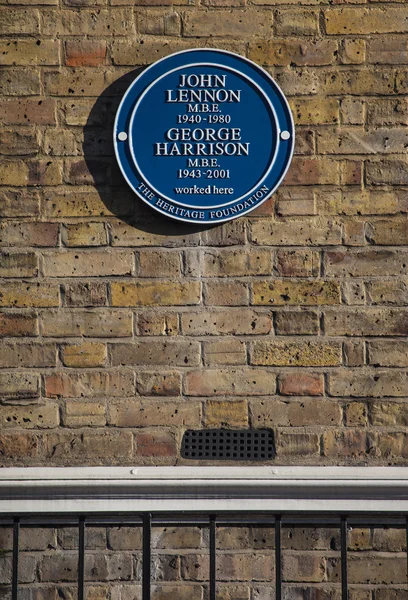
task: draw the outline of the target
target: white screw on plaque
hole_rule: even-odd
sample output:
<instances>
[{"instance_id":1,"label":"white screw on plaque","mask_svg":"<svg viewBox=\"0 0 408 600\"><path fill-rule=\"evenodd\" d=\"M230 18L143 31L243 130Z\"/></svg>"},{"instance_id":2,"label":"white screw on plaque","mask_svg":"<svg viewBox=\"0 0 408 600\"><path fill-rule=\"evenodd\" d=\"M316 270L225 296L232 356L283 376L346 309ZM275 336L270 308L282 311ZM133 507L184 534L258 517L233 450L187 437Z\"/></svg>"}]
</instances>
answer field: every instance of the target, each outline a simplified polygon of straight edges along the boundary
<instances>
[{"instance_id":1,"label":"white screw on plaque","mask_svg":"<svg viewBox=\"0 0 408 600\"><path fill-rule=\"evenodd\" d=\"M126 132L120 132L118 135L118 140L121 141L126 141L128 137Z\"/></svg>"},{"instance_id":2,"label":"white screw on plaque","mask_svg":"<svg viewBox=\"0 0 408 600\"><path fill-rule=\"evenodd\" d=\"M282 140L286 140L290 139L291 135L290 137L290 132L288 131L282 131L280 136Z\"/></svg>"}]
</instances>

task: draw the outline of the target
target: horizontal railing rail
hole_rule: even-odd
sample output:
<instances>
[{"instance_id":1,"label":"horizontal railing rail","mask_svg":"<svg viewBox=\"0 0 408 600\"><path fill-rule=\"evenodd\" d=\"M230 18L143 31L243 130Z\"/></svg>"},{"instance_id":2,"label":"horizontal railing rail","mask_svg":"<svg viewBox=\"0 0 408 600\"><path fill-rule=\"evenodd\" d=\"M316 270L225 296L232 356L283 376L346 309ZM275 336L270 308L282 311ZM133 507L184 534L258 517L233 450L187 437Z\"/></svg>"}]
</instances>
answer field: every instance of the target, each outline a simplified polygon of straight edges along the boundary
<instances>
[{"instance_id":1,"label":"horizontal railing rail","mask_svg":"<svg viewBox=\"0 0 408 600\"><path fill-rule=\"evenodd\" d=\"M50 468L4 469L0 471L0 526L13 528L11 600L17 600L19 589L19 549L20 527L76 527L78 532L78 600L85 600L85 535L87 527L138 526L142 531L142 599L150 600L152 596L152 528L171 525L180 527L193 525L207 528L209 533L208 550L209 570L208 587L210 600L217 600L217 531L219 527L268 527L274 531L274 584L276 600L282 600L283 585L282 560L282 530L286 527L334 527L340 532L340 583L342 600L349 599L348 568L348 535L351 526L404 528L408 548L408 468L288 467L202 467L198 468L182 467L130 468Z\"/></svg>"},{"instance_id":2,"label":"horizontal railing rail","mask_svg":"<svg viewBox=\"0 0 408 600\"><path fill-rule=\"evenodd\" d=\"M5 468L0 470L0 514L8 514L12 503L14 514L110 513L131 513L143 511L172 513L192 510L205 512L266 511L337 513L397 513L408 512L408 467L237 467L133 467L106 468L102 467L54 468Z\"/></svg>"}]
</instances>

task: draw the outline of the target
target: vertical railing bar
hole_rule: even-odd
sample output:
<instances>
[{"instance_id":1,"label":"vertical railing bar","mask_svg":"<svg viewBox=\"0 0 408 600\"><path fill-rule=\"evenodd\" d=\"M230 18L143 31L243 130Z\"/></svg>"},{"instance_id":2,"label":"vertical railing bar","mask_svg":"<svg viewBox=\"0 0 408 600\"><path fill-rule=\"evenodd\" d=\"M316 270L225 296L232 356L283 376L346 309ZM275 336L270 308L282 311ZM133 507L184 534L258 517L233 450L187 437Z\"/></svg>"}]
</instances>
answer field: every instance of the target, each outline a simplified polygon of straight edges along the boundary
<instances>
[{"instance_id":1,"label":"vertical railing bar","mask_svg":"<svg viewBox=\"0 0 408 600\"><path fill-rule=\"evenodd\" d=\"M407 566L407 589L408 587L408 514L406 517L406 548Z\"/></svg>"},{"instance_id":2,"label":"vertical railing bar","mask_svg":"<svg viewBox=\"0 0 408 600\"><path fill-rule=\"evenodd\" d=\"M341 578L342 596L342 600L348 600L348 583L347 560L348 532L347 517L342 515L341 520Z\"/></svg>"},{"instance_id":3,"label":"vertical railing bar","mask_svg":"<svg viewBox=\"0 0 408 600\"><path fill-rule=\"evenodd\" d=\"M84 574L85 552L85 517L80 515L79 520L79 528L78 551L78 600L84 600Z\"/></svg>"},{"instance_id":4,"label":"vertical railing bar","mask_svg":"<svg viewBox=\"0 0 408 600\"><path fill-rule=\"evenodd\" d=\"M12 600L17 600L18 592L18 577L19 543L20 519L16 516L13 520L13 545L12 568Z\"/></svg>"},{"instance_id":5,"label":"vertical railing bar","mask_svg":"<svg viewBox=\"0 0 408 600\"><path fill-rule=\"evenodd\" d=\"M275 579L276 587L275 594L276 600L282 600L282 559L281 536L281 515L276 515L275 520Z\"/></svg>"},{"instance_id":6,"label":"vertical railing bar","mask_svg":"<svg viewBox=\"0 0 408 600\"><path fill-rule=\"evenodd\" d=\"M210 515L210 523L209 550L210 554L209 557L210 562L209 577L209 596L210 600L216 600L216 515Z\"/></svg>"},{"instance_id":7,"label":"vertical railing bar","mask_svg":"<svg viewBox=\"0 0 408 600\"><path fill-rule=\"evenodd\" d=\"M142 600L151 600L151 514L148 513L143 515L143 541L142 550L143 554L142 559Z\"/></svg>"}]
</instances>

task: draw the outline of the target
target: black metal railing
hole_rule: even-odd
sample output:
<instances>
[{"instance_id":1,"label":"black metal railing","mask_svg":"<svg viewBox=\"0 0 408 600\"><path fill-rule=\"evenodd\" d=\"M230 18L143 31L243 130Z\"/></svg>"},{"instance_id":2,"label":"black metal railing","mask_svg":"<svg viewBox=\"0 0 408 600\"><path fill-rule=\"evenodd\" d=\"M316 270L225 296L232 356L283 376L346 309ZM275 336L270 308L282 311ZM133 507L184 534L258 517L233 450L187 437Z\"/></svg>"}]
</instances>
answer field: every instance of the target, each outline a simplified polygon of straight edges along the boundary
<instances>
[{"instance_id":1,"label":"black metal railing","mask_svg":"<svg viewBox=\"0 0 408 600\"><path fill-rule=\"evenodd\" d=\"M12 600L18 600L19 584L19 564L20 552L19 548L20 528L76 527L78 531L78 600L84 600L85 580L85 536L87 527L112 527L137 526L142 528L142 600L151 600L152 527L178 526L206 527L209 531L208 553L209 557L209 600L217 600L217 527L260 527L273 529L275 538L274 551L275 575L274 587L276 600L282 600L284 582L282 570L282 529L287 528L337 528L340 534L341 590L341 600L349 600L348 567L348 535L351 527L379 528L405 528L406 540L408 549L408 515L400 514L390 516L383 514L374 515L370 514L300 514L252 513L246 512L230 514L198 513L188 512L163 514L153 513L94 515L90 514L71 517L67 515L54 516L27 516L1 517L0 526L13 528L11 595ZM408 572L408 551L407 552L407 574Z\"/></svg>"}]
</instances>

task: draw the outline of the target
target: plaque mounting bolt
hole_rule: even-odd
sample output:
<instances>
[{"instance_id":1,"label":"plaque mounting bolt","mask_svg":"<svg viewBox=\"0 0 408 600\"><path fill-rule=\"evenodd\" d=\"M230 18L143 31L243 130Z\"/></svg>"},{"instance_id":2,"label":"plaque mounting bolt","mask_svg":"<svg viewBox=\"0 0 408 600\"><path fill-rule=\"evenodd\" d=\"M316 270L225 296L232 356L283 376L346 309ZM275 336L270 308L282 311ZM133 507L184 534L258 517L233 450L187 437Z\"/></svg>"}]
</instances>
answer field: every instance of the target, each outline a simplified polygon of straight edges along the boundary
<instances>
[{"instance_id":1,"label":"plaque mounting bolt","mask_svg":"<svg viewBox=\"0 0 408 600\"><path fill-rule=\"evenodd\" d=\"M280 136L282 140L287 140L291 137L290 132L285 130L281 132Z\"/></svg>"},{"instance_id":2,"label":"plaque mounting bolt","mask_svg":"<svg viewBox=\"0 0 408 600\"><path fill-rule=\"evenodd\" d=\"M126 141L128 137L127 133L125 132L120 132L118 135L118 140L121 141Z\"/></svg>"}]
</instances>

